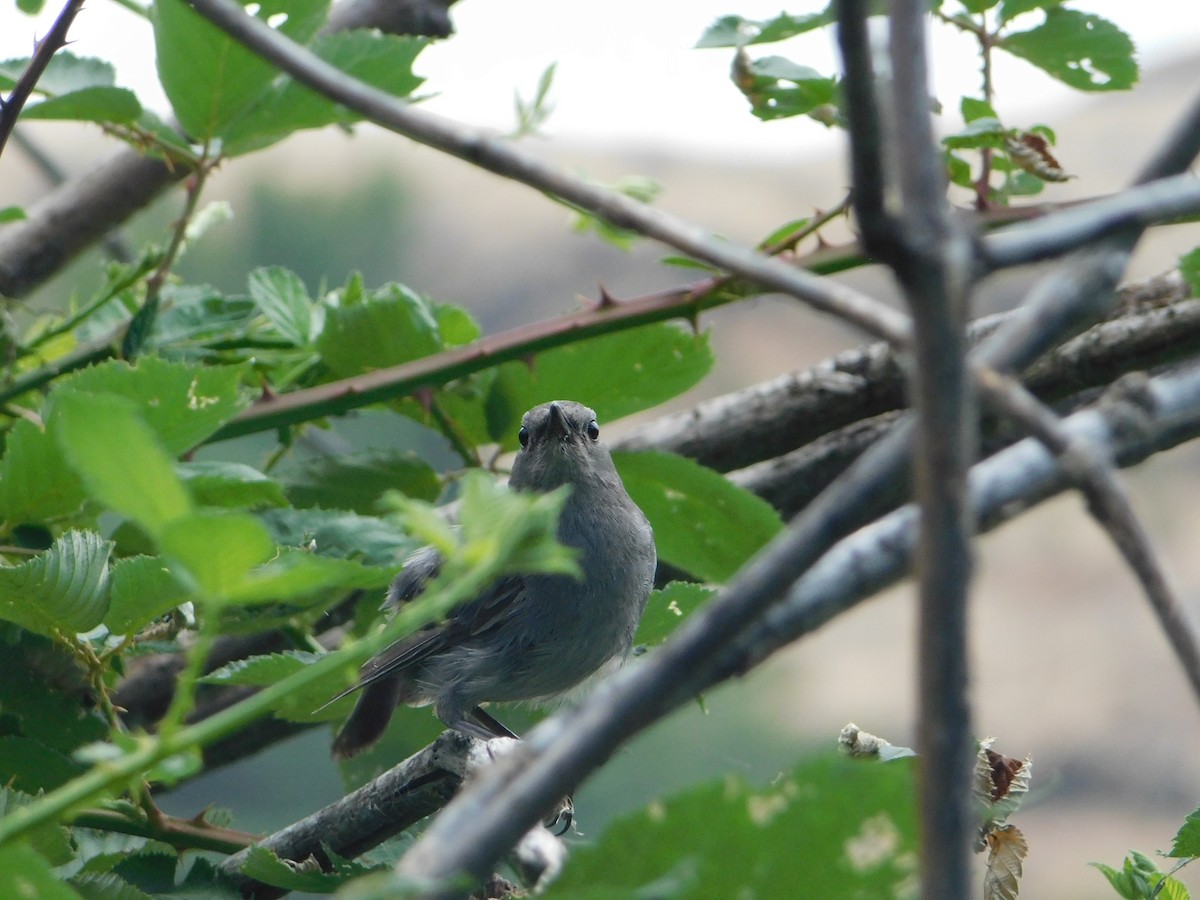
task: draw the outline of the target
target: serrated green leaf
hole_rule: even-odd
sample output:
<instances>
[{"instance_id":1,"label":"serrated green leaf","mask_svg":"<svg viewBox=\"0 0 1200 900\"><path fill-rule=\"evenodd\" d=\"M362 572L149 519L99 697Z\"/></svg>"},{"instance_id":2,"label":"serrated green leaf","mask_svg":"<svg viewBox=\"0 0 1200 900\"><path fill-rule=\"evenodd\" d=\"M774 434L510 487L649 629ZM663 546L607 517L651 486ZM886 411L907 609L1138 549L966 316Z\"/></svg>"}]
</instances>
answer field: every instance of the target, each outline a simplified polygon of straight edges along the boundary
<instances>
[{"instance_id":1,"label":"serrated green leaf","mask_svg":"<svg viewBox=\"0 0 1200 900\"><path fill-rule=\"evenodd\" d=\"M947 151L944 155L948 180L953 184L969 189L974 187L970 165L966 161L954 154Z\"/></svg>"},{"instance_id":2,"label":"serrated green leaf","mask_svg":"<svg viewBox=\"0 0 1200 900\"><path fill-rule=\"evenodd\" d=\"M275 266L256 269L249 274L248 281L250 294L276 331L287 340L299 347L308 345L313 336L316 305L308 295L307 289L302 280L294 273L282 267Z\"/></svg>"},{"instance_id":3,"label":"serrated green leaf","mask_svg":"<svg viewBox=\"0 0 1200 900\"><path fill-rule=\"evenodd\" d=\"M69 882L85 900L154 900L151 896L125 881L113 873L96 873L84 872L71 878Z\"/></svg>"},{"instance_id":4,"label":"serrated green leaf","mask_svg":"<svg viewBox=\"0 0 1200 900\"><path fill-rule=\"evenodd\" d=\"M649 598L634 641L635 644L650 645L661 643L692 611L705 603L716 593L714 589L702 585L679 581L671 583L662 589L652 591Z\"/></svg>"},{"instance_id":5,"label":"serrated green leaf","mask_svg":"<svg viewBox=\"0 0 1200 900\"><path fill-rule=\"evenodd\" d=\"M172 519L161 531L159 542L165 556L181 562L208 600L225 600L236 590L244 586L251 569L264 563L274 555L277 549L263 524L249 514L223 511L202 511Z\"/></svg>"},{"instance_id":6,"label":"serrated green leaf","mask_svg":"<svg viewBox=\"0 0 1200 900\"><path fill-rule=\"evenodd\" d=\"M376 869L354 861L344 861L337 872L325 873L315 860L300 864L285 862L265 847L253 846L249 850L240 871L244 875L256 881L282 888L288 891L300 891L322 893L330 893L349 878L368 873Z\"/></svg>"},{"instance_id":7,"label":"serrated green leaf","mask_svg":"<svg viewBox=\"0 0 1200 900\"><path fill-rule=\"evenodd\" d=\"M120 635L134 634L159 617L171 611L190 598L189 592L170 571L165 561L158 557L136 556L118 560L112 567L110 603L104 623L112 633Z\"/></svg>"},{"instance_id":8,"label":"serrated green leaf","mask_svg":"<svg viewBox=\"0 0 1200 900\"><path fill-rule=\"evenodd\" d=\"M957 132L945 136L940 140L944 146L950 149L976 149L984 147L999 149L1004 147L1007 131L997 118L981 117L969 121L964 128Z\"/></svg>"},{"instance_id":9,"label":"serrated green leaf","mask_svg":"<svg viewBox=\"0 0 1200 900\"><path fill-rule=\"evenodd\" d=\"M0 896L12 898L36 898L40 900L80 900L80 895L70 888L51 868L49 863L26 843L13 843L0 848Z\"/></svg>"},{"instance_id":10,"label":"serrated green leaf","mask_svg":"<svg viewBox=\"0 0 1200 900\"><path fill-rule=\"evenodd\" d=\"M1007 34L996 45L1026 60L1064 83L1083 91L1128 90L1139 78L1133 42L1126 33L1111 22L1097 15L1060 7L1047 9L1044 23L1031 30Z\"/></svg>"},{"instance_id":11,"label":"serrated green leaf","mask_svg":"<svg viewBox=\"0 0 1200 900\"><path fill-rule=\"evenodd\" d=\"M299 651L251 657L230 663L199 679L206 684L263 687L271 685L303 669L322 658L317 654ZM276 716L287 720L311 724L320 721L334 721L345 717L354 701L352 696L322 709L328 700L347 686L345 672L330 672L329 677L320 679L301 690L290 693L272 710Z\"/></svg>"},{"instance_id":12,"label":"serrated green leaf","mask_svg":"<svg viewBox=\"0 0 1200 900\"><path fill-rule=\"evenodd\" d=\"M396 490L409 497L432 502L440 495L442 488L441 479L429 465L410 451L377 451L358 454L319 457L308 462L298 471L287 476L285 487L288 498L294 506L304 508L317 506L329 509L344 509L366 514L378 513L381 496L389 490Z\"/></svg>"},{"instance_id":13,"label":"serrated green leaf","mask_svg":"<svg viewBox=\"0 0 1200 900\"><path fill-rule=\"evenodd\" d=\"M1005 24L1017 16L1030 11L1060 6L1065 0L1002 0L998 16L1000 24Z\"/></svg>"},{"instance_id":14,"label":"serrated green leaf","mask_svg":"<svg viewBox=\"0 0 1200 900\"><path fill-rule=\"evenodd\" d=\"M1181 275L1190 286L1193 296L1200 296L1200 246L1179 257L1178 265Z\"/></svg>"},{"instance_id":15,"label":"serrated green leaf","mask_svg":"<svg viewBox=\"0 0 1200 900\"><path fill-rule=\"evenodd\" d=\"M448 347L465 345L479 338L482 332L478 323L467 310L448 304L435 304L435 315L443 342Z\"/></svg>"},{"instance_id":16,"label":"serrated green leaf","mask_svg":"<svg viewBox=\"0 0 1200 900\"><path fill-rule=\"evenodd\" d=\"M241 390L243 368L239 366L200 366L171 362L156 357L142 356L135 365L115 360L93 366L73 374L61 382L56 392L67 390L101 394L118 395L135 403L145 424L150 427L169 454L178 455L194 448L250 403Z\"/></svg>"},{"instance_id":17,"label":"serrated green leaf","mask_svg":"<svg viewBox=\"0 0 1200 900\"><path fill-rule=\"evenodd\" d=\"M177 117L190 136L199 141L217 137L269 90L278 73L276 68L228 36L190 8L183 0L155 0L153 17L159 78ZM264 0L256 5L258 18L273 21L278 16L287 16L278 30L301 43L307 43L324 21L329 0Z\"/></svg>"},{"instance_id":18,"label":"serrated green leaf","mask_svg":"<svg viewBox=\"0 0 1200 900\"><path fill-rule=\"evenodd\" d=\"M837 97L837 79L825 76L808 66L799 65L784 57L773 56L750 61L744 70L734 71L734 82L750 102L753 114L764 121L809 114L821 107L833 105Z\"/></svg>"},{"instance_id":19,"label":"serrated green leaf","mask_svg":"<svg viewBox=\"0 0 1200 900\"><path fill-rule=\"evenodd\" d=\"M107 724L87 701L84 674L73 657L58 645L45 638L24 633L20 641L6 646L0 656L0 708L15 721L20 733L61 754L68 754L82 745L103 739L109 730Z\"/></svg>"},{"instance_id":20,"label":"serrated green leaf","mask_svg":"<svg viewBox=\"0 0 1200 900\"><path fill-rule=\"evenodd\" d=\"M135 94L128 89L113 87L91 87L60 95L26 107L22 112L22 119L57 120L72 120L105 123L128 123L138 119L143 110Z\"/></svg>"},{"instance_id":21,"label":"serrated green leaf","mask_svg":"<svg viewBox=\"0 0 1200 900\"><path fill-rule=\"evenodd\" d=\"M197 504L202 505L249 509L284 506L288 503L281 485L251 466L238 463L220 462L189 462L177 464L176 469Z\"/></svg>"},{"instance_id":22,"label":"serrated green leaf","mask_svg":"<svg viewBox=\"0 0 1200 900\"><path fill-rule=\"evenodd\" d=\"M227 154L236 155L267 146L297 131L335 124L348 124L361 120L360 115L291 79L284 79L264 94L222 132ZM428 42L423 38L385 34L376 30L355 29L319 35L312 41L309 49L324 60L352 76L397 97L409 97L425 80L414 74L412 68L415 59Z\"/></svg>"},{"instance_id":23,"label":"serrated green leaf","mask_svg":"<svg viewBox=\"0 0 1200 900\"><path fill-rule=\"evenodd\" d=\"M191 507L190 498L173 468L173 462L130 400L110 394L94 394L58 389L53 396L48 429L55 437L64 456L80 478L89 496L111 509L132 519L151 535L158 535L169 522L187 514Z\"/></svg>"},{"instance_id":24,"label":"serrated green leaf","mask_svg":"<svg viewBox=\"0 0 1200 900\"><path fill-rule=\"evenodd\" d=\"M1190 813L1174 837L1171 849L1167 855L1176 858L1193 858L1200 857L1200 808Z\"/></svg>"},{"instance_id":25,"label":"serrated green leaf","mask_svg":"<svg viewBox=\"0 0 1200 900\"><path fill-rule=\"evenodd\" d=\"M654 527L659 558L705 580L720 583L729 578L779 531L782 525L778 515L769 504L747 491L734 485L719 474L683 457L657 452L620 452L612 455L628 492Z\"/></svg>"},{"instance_id":26,"label":"serrated green leaf","mask_svg":"<svg viewBox=\"0 0 1200 900\"><path fill-rule=\"evenodd\" d=\"M259 314L259 308L253 300L247 297L225 297L213 287L201 285L166 285L163 290L163 304L146 346L169 352L176 358L181 357L207 359L213 354L203 344L225 339L240 340L253 333L253 321ZM139 364L147 358L141 357Z\"/></svg>"},{"instance_id":27,"label":"serrated green leaf","mask_svg":"<svg viewBox=\"0 0 1200 900\"><path fill-rule=\"evenodd\" d=\"M602 426L628 414L650 408L687 390L699 382L712 366L713 358L707 334L696 334L663 322L567 345L537 355L531 367L519 362L502 365L483 404L448 393L438 395L449 415L467 426L467 434L478 437L480 444L492 439L507 449L516 449L520 417L534 405L568 397L592 406Z\"/></svg>"},{"instance_id":28,"label":"serrated green leaf","mask_svg":"<svg viewBox=\"0 0 1200 900\"><path fill-rule=\"evenodd\" d=\"M373 292L365 302L328 308L323 329L315 344L325 364L339 376L346 377L403 363L439 352L443 346L435 313L429 301L402 285L389 284Z\"/></svg>"},{"instance_id":29,"label":"serrated green leaf","mask_svg":"<svg viewBox=\"0 0 1200 900\"><path fill-rule=\"evenodd\" d=\"M51 823L33 829L27 836L28 847L32 849L45 861L54 865L62 865L69 861L73 855L72 836L66 828L56 823ZM10 787L0 785L0 819L18 809L36 802L39 798ZM0 861L0 885L4 884L3 877L5 866ZM8 896L1 892L0 896Z\"/></svg>"},{"instance_id":30,"label":"serrated green leaf","mask_svg":"<svg viewBox=\"0 0 1200 900\"><path fill-rule=\"evenodd\" d=\"M960 103L960 109L964 122L970 123L978 119L999 119L992 105L984 100L964 96Z\"/></svg>"},{"instance_id":31,"label":"serrated green leaf","mask_svg":"<svg viewBox=\"0 0 1200 900\"><path fill-rule=\"evenodd\" d=\"M67 50L59 50L51 59L40 77L35 89L38 93L55 96L93 87L109 87L115 85L115 69L111 62L93 57L80 57ZM29 57L0 61L0 87L11 89L30 63Z\"/></svg>"},{"instance_id":32,"label":"serrated green leaf","mask_svg":"<svg viewBox=\"0 0 1200 900\"><path fill-rule=\"evenodd\" d=\"M0 224L21 221L27 219L27 215L23 207L11 205L6 207L0 207Z\"/></svg>"},{"instance_id":33,"label":"serrated green leaf","mask_svg":"<svg viewBox=\"0 0 1200 900\"><path fill-rule=\"evenodd\" d=\"M66 462L54 437L30 421L22 419L16 422L7 437L4 455L0 462L0 514L9 527L22 523L46 522L71 515L79 510L86 497L82 483Z\"/></svg>"},{"instance_id":34,"label":"serrated green leaf","mask_svg":"<svg viewBox=\"0 0 1200 900\"><path fill-rule=\"evenodd\" d=\"M771 19L754 20L735 15L722 16L706 30L695 46L701 48L740 47L755 44L779 41L832 24L836 20L835 5L831 3L823 11L814 14L794 16L783 13Z\"/></svg>"},{"instance_id":35,"label":"serrated green leaf","mask_svg":"<svg viewBox=\"0 0 1200 900\"><path fill-rule=\"evenodd\" d=\"M311 544L315 554L342 559L358 559L366 564L391 566L398 570L402 561L418 546L401 528L386 520L338 510L281 508L264 511L258 515L277 543L292 547L307 547Z\"/></svg>"},{"instance_id":36,"label":"serrated green leaf","mask_svg":"<svg viewBox=\"0 0 1200 900\"><path fill-rule=\"evenodd\" d=\"M101 622L107 610L109 581L107 563L113 545L93 532L69 531L56 540L48 551L17 566L0 568L0 619L11 621L39 634L53 635L55 629L70 632L89 631Z\"/></svg>"},{"instance_id":37,"label":"serrated green leaf","mask_svg":"<svg viewBox=\"0 0 1200 900\"><path fill-rule=\"evenodd\" d=\"M916 877L916 826L912 798L912 763L867 764L824 755L806 762L765 788L750 787L739 777L727 777L654 803L650 809L613 822L596 842L575 847L561 875L546 891L546 898L670 897L687 898L778 897L788 892L780 887L803 885L803 897L892 897Z\"/></svg>"},{"instance_id":38,"label":"serrated green leaf","mask_svg":"<svg viewBox=\"0 0 1200 900\"><path fill-rule=\"evenodd\" d=\"M1130 879L1125 873L1103 863L1091 862L1090 865L1098 870L1105 878L1116 893L1126 900L1136 900L1137 896Z\"/></svg>"},{"instance_id":39,"label":"serrated green leaf","mask_svg":"<svg viewBox=\"0 0 1200 900\"><path fill-rule=\"evenodd\" d=\"M270 562L248 571L244 578L225 595L229 600L244 605L248 604L296 600L314 596L332 590L348 592L357 589L384 589L395 574L391 567L367 567L356 561L331 558L292 548L281 548Z\"/></svg>"},{"instance_id":40,"label":"serrated green leaf","mask_svg":"<svg viewBox=\"0 0 1200 900\"><path fill-rule=\"evenodd\" d=\"M54 790L82 773L83 768L64 755L31 738L20 736L0 736L0 772L4 772L5 784L31 794Z\"/></svg>"}]
</instances>

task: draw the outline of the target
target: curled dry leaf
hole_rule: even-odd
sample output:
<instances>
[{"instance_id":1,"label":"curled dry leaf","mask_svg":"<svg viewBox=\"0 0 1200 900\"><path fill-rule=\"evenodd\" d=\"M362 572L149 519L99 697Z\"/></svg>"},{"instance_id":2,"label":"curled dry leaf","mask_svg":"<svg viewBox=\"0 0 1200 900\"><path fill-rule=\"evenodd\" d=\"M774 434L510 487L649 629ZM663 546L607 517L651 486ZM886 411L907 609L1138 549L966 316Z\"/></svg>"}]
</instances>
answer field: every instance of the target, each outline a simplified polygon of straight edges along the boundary
<instances>
[{"instance_id":1,"label":"curled dry leaf","mask_svg":"<svg viewBox=\"0 0 1200 900\"><path fill-rule=\"evenodd\" d=\"M851 722L846 725L839 734L838 745L840 751L854 758L872 757L884 761L917 755L911 748L893 745L882 738L861 730L857 725Z\"/></svg>"},{"instance_id":2,"label":"curled dry leaf","mask_svg":"<svg viewBox=\"0 0 1200 900\"><path fill-rule=\"evenodd\" d=\"M1045 181L1052 182L1064 182L1073 177L1065 172L1057 160L1049 150L1049 143L1043 136L1033 132L1012 132L1005 139L1006 149L1013 161L1023 170Z\"/></svg>"},{"instance_id":3,"label":"curled dry leaf","mask_svg":"<svg viewBox=\"0 0 1200 900\"><path fill-rule=\"evenodd\" d=\"M984 810L984 819L995 827L999 827L1020 804L1029 788L1032 764L1030 756L1021 761L991 750L995 740L989 737L980 741L975 767L974 793Z\"/></svg>"},{"instance_id":4,"label":"curled dry leaf","mask_svg":"<svg viewBox=\"0 0 1200 900\"><path fill-rule=\"evenodd\" d=\"M987 834L986 841L989 853L983 893L985 900L1016 900L1019 894L1019 882L1023 872L1023 861L1028 852L1028 845L1021 831L1014 825L1006 825Z\"/></svg>"}]
</instances>

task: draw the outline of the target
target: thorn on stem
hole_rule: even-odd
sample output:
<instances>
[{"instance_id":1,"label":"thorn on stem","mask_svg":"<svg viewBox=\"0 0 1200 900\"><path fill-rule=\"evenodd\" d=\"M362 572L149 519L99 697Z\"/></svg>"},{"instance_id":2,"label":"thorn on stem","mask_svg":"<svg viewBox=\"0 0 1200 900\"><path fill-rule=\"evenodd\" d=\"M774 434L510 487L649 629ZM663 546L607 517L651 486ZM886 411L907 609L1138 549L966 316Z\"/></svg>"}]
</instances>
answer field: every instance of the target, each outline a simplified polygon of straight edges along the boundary
<instances>
[{"instance_id":1,"label":"thorn on stem","mask_svg":"<svg viewBox=\"0 0 1200 900\"><path fill-rule=\"evenodd\" d=\"M600 296L594 307L597 311L615 308L620 304L607 290L603 284L599 284L598 287Z\"/></svg>"}]
</instances>

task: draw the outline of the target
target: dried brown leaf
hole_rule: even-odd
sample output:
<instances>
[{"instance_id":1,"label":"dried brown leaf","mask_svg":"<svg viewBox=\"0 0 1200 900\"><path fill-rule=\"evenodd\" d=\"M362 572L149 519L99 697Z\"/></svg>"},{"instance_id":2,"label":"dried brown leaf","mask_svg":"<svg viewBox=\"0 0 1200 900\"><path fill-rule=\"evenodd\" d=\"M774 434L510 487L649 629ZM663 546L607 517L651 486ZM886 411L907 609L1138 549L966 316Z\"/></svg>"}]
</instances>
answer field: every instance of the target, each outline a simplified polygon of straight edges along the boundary
<instances>
[{"instance_id":1,"label":"dried brown leaf","mask_svg":"<svg viewBox=\"0 0 1200 900\"><path fill-rule=\"evenodd\" d=\"M1019 882L1023 872L1023 861L1028 853L1028 845L1021 831L1014 825L1006 825L988 833L985 838L989 852L983 892L984 900L1016 900L1019 895Z\"/></svg>"},{"instance_id":2,"label":"dried brown leaf","mask_svg":"<svg viewBox=\"0 0 1200 900\"><path fill-rule=\"evenodd\" d=\"M1066 173L1050 151L1048 142L1042 135L1032 132L1015 132L1005 138L1006 149L1014 162L1025 171L1045 181L1054 182L1064 182L1073 177Z\"/></svg>"}]
</instances>

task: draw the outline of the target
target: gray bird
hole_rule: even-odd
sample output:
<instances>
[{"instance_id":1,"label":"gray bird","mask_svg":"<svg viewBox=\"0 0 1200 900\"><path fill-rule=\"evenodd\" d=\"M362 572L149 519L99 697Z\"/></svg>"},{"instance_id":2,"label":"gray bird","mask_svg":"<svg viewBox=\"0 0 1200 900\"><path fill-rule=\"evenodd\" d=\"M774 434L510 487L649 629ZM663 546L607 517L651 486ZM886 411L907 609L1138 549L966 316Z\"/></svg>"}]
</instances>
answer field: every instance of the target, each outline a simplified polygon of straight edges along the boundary
<instances>
[{"instance_id":1,"label":"gray bird","mask_svg":"<svg viewBox=\"0 0 1200 900\"><path fill-rule=\"evenodd\" d=\"M543 493L567 484L571 488L558 524L558 541L577 550L582 578L558 574L508 575L497 580L474 599L456 608L446 620L398 640L362 666L359 683L339 697L361 688L361 697L332 744L335 758L348 758L380 738L397 704L434 705L437 716L452 729L484 739L514 735L479 705L493 701L546 701L568 692L608 665L621 660L628 654L651 588L657 561L651 526L625 490L605 445L601 443L594 411L573 401L557 401L537 406L524 415L509 484L513 490ZM443 562L435 550L428 548L415 553L391 585L383 608L393 610L420 594Z\"/></svg>"}]
</instances>

